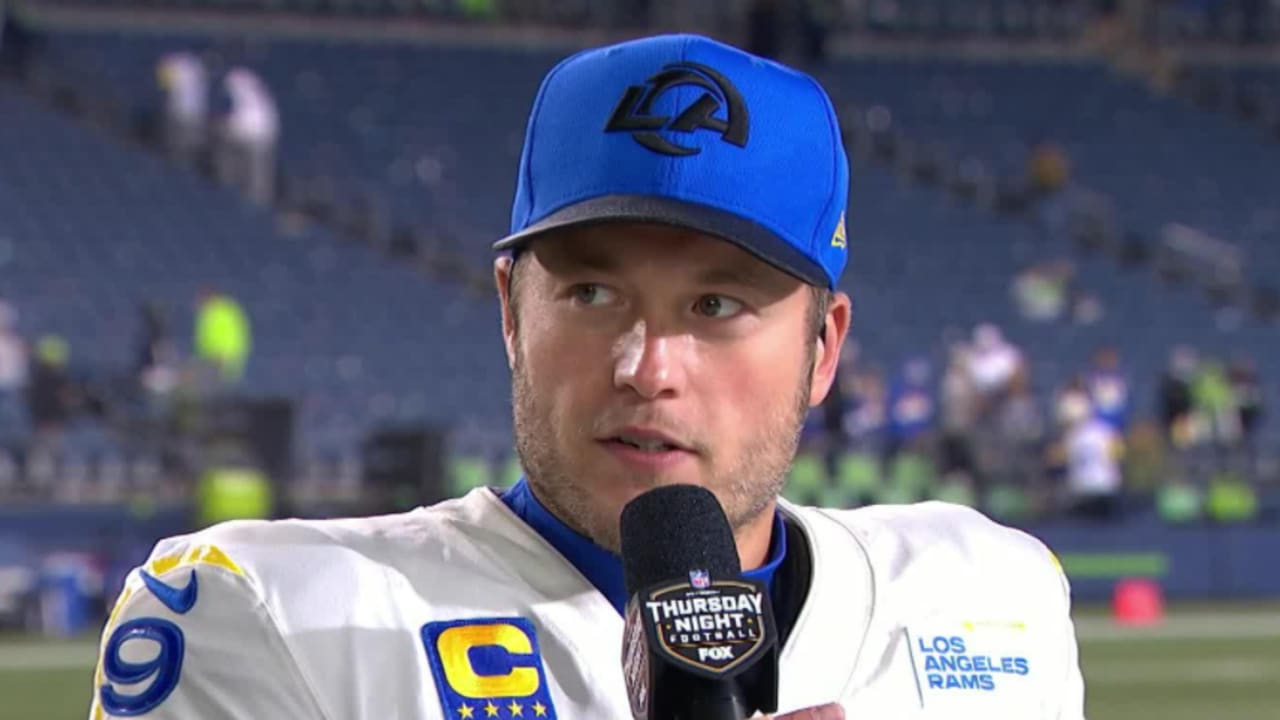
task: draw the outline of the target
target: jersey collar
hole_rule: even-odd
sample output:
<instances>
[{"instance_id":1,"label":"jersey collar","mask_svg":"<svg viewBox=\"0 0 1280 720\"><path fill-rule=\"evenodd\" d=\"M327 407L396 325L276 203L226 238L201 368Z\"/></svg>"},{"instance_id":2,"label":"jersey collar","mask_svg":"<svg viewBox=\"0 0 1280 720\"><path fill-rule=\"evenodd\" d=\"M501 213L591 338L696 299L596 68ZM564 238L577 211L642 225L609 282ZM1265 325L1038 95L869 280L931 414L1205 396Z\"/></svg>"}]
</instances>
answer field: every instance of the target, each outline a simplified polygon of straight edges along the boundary
<instances>
[{"instance_id":1,"label":"jersey collar","mask_svg":"<svg viewBox=\"0 0 1280 720\"><path fill-rule=\"evenodd\" d=\"M540 503L531 490L524 478L501 494L502 501L519 517L550 544L578 570L610 603L621 615L628 599L621 558L567 526ZM768 562L759 568L744 572L742 576L762 581L771 587L773 576L786 557L786 533L781 513L775 511Z\"/></svg>"}]
</instances>

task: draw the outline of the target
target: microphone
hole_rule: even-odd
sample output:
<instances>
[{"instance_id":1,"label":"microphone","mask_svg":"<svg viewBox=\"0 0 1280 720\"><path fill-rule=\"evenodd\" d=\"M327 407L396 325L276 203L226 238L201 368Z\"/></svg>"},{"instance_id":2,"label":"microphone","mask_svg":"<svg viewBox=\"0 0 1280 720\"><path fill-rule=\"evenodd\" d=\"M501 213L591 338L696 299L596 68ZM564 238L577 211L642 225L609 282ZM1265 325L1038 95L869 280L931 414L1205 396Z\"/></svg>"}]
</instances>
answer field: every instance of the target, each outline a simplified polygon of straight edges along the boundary
<instances>
[{"instance_id":1,"label":"microphone","mask_svg":"<svg viewBox=\"0 0 1280 720\"><path fill-rule=\"evenodd\" d=\"M626 587L631 599L626 606L622 664L633 716L636 720L744 720L758 712L776 712L778 644L768 591L764 582L743 578L738 554L731 527L713 492L694 485L672 485L649 490L627 504L621 514L620 535ZM752 682L742 682L749 671Z\"/></svg>"}]
</instances>

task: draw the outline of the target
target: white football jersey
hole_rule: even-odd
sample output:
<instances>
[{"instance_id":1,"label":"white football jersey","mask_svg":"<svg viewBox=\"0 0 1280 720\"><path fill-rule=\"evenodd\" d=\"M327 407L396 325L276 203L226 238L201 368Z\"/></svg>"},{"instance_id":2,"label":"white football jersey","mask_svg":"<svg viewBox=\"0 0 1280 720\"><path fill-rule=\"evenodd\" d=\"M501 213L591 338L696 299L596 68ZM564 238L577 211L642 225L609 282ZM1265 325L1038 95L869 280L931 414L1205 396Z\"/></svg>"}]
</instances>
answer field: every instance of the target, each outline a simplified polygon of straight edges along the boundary
<instances>
[{"instance_id":1,"label":"white football jersey","mask_svg":"<svg viewBox=\"0 0 1280 720\"><path fill-rule=\"evenodd\" d=\"M191 719L351 720L630 719L621 665L623 621L611 603L490 489L478 489L459 499L393 516L317 521L236 521L160 542L146 565L132 572L104 630L90 716ZM1083 717L1083 693L1065 578L1052 554L1038 541L960 506L932 503L832 511L780 503L782 512L808 539L812 568L811 585L780 656L779 712L838 701L852 718L898 719L1077 720Z\"/></svg>"}]
</instances>

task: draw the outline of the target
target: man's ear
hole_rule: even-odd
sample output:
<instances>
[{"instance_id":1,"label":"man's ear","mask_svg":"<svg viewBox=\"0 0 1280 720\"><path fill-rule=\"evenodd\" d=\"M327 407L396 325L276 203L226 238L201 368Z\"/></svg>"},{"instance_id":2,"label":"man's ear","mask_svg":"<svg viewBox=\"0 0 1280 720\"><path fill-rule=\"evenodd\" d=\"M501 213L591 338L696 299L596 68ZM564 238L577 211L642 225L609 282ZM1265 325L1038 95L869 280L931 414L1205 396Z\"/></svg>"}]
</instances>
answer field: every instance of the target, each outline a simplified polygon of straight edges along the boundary
<instances>
[{"instance_id":1,"label":"man's ear","mask_svg":"<svg viewBox=\"0 0 1280 720\"><path fill-rule=\"evenodd\" d=\"M511 282L514 265L514 259L510 256L500 256L494 260L494 279L500 303L502 331L509 368L514 368L516 332L516 323L511 304Z\"/></svg>"},{"instance_id":2,"label":"man's ear","mask_svg":"<svg viewBox=\"0 0 1280 720\"><path fill-rule=\"evenodd\" d=\"M839 363L839 357L851 327L852 313L852 305L849 297L846 293L838 291L833 293L829 304L821 336L812 340L816 343L811 379L809 403L810 407L815 407L821 404L832 386Z\"/></svg>"}]
</instances>

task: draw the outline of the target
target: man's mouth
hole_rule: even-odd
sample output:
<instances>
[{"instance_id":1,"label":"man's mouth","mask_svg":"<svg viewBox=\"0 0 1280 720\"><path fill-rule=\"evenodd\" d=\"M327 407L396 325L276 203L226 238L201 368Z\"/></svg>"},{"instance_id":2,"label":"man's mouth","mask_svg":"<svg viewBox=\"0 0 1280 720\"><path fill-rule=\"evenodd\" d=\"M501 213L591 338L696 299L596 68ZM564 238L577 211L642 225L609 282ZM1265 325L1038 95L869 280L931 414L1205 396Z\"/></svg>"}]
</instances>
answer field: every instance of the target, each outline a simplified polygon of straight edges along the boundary
<instances>
[{"instance_id":1,"label":"man's mouth","mask_svg":"<svg viewBox=\"0 0 1280 720\"><path fill-rule=\"evenodd\" d=\"M650 452L666 451L670 450L681 449L676 446L659 440L639 439L624 437L612 438L611 441L621 443L642 450Z\"/></svg>"},{"instance_id":2,"label":"man's mouth","mask_svg":"<svg viewBox=\"0 0 1280 720\"><path fill-rule=\"evenodd\" d=\"M671 437L659 431L648 429L627 428L602 438L602 442L619 444L646 452L654 453L676 451L684 451L691 452L690 448Z\"/></svg>"}]
</instances>

